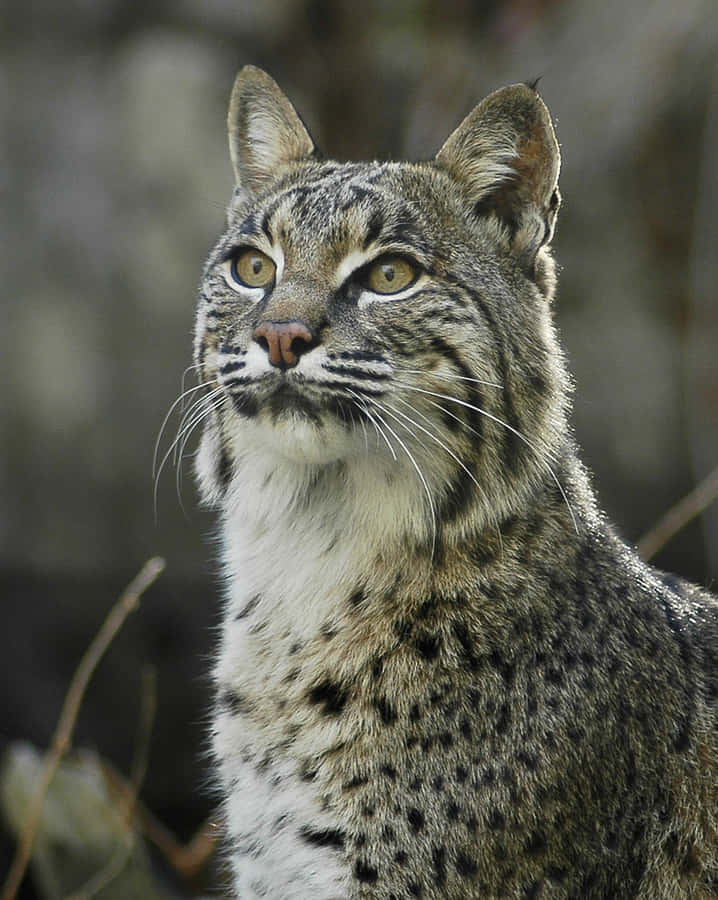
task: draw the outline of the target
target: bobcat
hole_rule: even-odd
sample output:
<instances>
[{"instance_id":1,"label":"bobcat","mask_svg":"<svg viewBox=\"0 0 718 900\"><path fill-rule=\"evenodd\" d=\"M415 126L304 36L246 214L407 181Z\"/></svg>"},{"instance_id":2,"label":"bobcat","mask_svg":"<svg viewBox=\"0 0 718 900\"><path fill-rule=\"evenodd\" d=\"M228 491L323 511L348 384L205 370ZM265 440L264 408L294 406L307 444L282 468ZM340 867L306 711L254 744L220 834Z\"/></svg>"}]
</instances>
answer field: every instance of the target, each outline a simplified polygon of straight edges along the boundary
<instances>
[{"instance_id":1,"label":"bobcat","mask_svg":"<svg viewBox=\"0 0 718 900\"><path fill-rule=\"evenodd\" d=\"M643 898L718 898L718 604L696 587L647 567L617 536L598 508L567 424L569 383L550 317L555 273L549 248L559 204L559 152L549 113L533 87L517 84L491 94L452 132L432 162L340 163L322 158L292 105L268 74L246 66L236 79L229 112L229 143L236 180L226 228L203 270L196 333L196 359L206 393L197 408L205 426L196 465L203 498L218 507L228 591L215 675L217 692L212 735L219 770L236 896L243 898Z\"/></svg>"}]
</instances>

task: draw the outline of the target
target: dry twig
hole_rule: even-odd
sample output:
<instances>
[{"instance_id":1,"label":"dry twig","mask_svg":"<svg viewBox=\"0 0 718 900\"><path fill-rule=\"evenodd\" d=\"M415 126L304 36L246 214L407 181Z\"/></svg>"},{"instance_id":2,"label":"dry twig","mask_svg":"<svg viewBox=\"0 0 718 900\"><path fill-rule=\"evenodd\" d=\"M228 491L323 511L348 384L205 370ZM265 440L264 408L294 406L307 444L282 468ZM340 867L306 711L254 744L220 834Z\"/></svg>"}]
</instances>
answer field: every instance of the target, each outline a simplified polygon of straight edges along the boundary
<instances>
[{"instance_id":1,"label":"dry twig","mask_svg":"<svg viewBox=\"0 0 718 900\"><path fill-rule=\"evenodd\" d=\"M718 467L716 467L688 494L666 512L650 530L639 540L637 549L640 556L645 560L651 559L670 539L718 498Z\"/></svg>"},{"instance_id":2,"label":"dry twig","mask_svg":"<svg viewBox=\"0 0 718 900\"><path fill-rule=\"evenodd\" d=\"M215 817L211 817L201 825L192 837L186 844L182 844L166 825L162 822L138 800L136 805L135 818L143 834L157 849L167 863L183 881L189 882L200 874L209 863L219 841L219 830L215 822ZM103 772L112 789L126 799L131 793L133 789L123 776L108 761L102 761Z\"/></svg>"},{"instance_id":3,"label":"dry twig","mask_svg":"<svg viewBox=\"0 0 718 900\"><path fill-rule=\"evenodd\" d=\"M141 570L127 587L108 615L83 656L72 678L51 743L45 755L42 770L29 807L27 819L18 843L17 851L3 888L1 900L14 900L30 860L34 843L41 818L46 795L59 764L71 745L71 741L78 714L91 678L98 664L129 614L137 609L142 595L164 569L164 560L155 556L147 561Z\"/></svg>"},{"instance_id":4,"label":"dry twig","mask_svg":"<svg viewBox=\"0 0 718 900\"><path fill-rule=\"evenodd\" d=\"M125 824L125 829L122 840L107 863L86 882L81 888L65 898L65 900L92 900L113 881L121 875L130 858L134 845L134 834L132 830L132 824L139 795L147 769L152 728L155 718L157 705L156 694L156 671L154 666L148 665L142 669L140 699L140 714L130 781L122 798L121 816Z\"/></svg>"}]
</instances>

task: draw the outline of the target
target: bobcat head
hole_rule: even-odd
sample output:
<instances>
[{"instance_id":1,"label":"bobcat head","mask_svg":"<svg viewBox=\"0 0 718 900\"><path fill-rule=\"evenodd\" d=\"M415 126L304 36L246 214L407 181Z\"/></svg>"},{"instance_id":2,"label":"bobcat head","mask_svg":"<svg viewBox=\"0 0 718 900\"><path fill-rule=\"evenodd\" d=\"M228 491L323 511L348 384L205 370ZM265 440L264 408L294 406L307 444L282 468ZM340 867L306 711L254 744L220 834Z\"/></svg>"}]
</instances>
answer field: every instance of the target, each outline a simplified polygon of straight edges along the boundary
<instances>
[{"instance_id":1,"label":"bobcat head","mask_svg":"<svg viewBox=\"0 0 718 900\"><path fill-rule=\"evenodd\" d=\"M257 456L296 466L297 478L329 468L365 467L413 491L427 521L451 521L471 510L494 522L511 513L546 476L567 435L565 413L567 382L549 318L555 277L549 247L558 208L559 150L546 106L532 88L518 84L492 93L467 116L430 162L344 163L323 159L289 100L265 72L246 66L235 81L229 113L229 145L236 181L225 230L208 260L202 280L196 334L196 362L209 389L198 469L206 500L221 501L241 467Z\"/></svg>"}]
</instances>

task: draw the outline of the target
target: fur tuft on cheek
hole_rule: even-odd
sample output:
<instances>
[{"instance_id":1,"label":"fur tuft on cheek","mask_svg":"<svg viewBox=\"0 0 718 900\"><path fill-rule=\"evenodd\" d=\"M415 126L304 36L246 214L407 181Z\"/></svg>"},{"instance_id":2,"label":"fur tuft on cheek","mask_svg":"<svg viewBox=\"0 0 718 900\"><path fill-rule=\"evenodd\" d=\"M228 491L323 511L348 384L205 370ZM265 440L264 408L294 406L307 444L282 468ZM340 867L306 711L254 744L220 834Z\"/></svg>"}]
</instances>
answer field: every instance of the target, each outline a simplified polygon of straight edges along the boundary
<instances>
[{"instance_id":1,"label":"fur tuft on cheek","mask_svg":"<svg viewBox=\"0 0 718 900\"><path fill-rule=\"evenodd\" d=\"M536 257L534 278L537 286L548 303L553 301L555 294L557 280L556 275L556 264L550 247L545 246L540 249Z\"/></svg>"},{"instance_id":2,"label":"fur tuft on cheek","mask_svg":"<svg viewBox=\"0 0 718 900\"><path fill-rule=\"evenodd\" d=\"M202 504L208 507L216 507L221 503L231 476L231 463L228 453L221 440L219 429L215 423L208 423L203 432L200 442L195 462L195 471Z\"/></svg>"}]
</instances>

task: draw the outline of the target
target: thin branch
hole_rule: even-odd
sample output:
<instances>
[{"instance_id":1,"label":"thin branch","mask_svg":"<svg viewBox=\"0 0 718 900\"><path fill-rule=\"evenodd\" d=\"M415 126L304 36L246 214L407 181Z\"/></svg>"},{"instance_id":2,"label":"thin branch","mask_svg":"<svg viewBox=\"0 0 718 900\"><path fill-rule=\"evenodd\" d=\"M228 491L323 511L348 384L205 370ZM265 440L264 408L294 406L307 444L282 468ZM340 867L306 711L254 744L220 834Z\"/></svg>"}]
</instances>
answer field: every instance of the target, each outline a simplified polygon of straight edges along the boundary
<instances>
[{"instance_id":1,"label":"thin branch","mask_svg":"<svg viewBox=\"0 0 718 900\"><path fill-rule=\"evenodd\" d=\"M149 810L138 800L135 812L135 817L142 833L157 849L166 862L183 881L189 882L194 878L209 864L220 838L219 828L216 822L216 816L212 816L204 822L186 844L182 844L174 834ZM111 788L125 798L131 793L132 788L125 778L109 762L102 760L102 770Z\"/></svg>"},{"instance_id":2,"label":"thin branch","mask_svg":"<svg viewBox=\"0 0 718 900\"><path fill-rule=\"evenodd\" d=\"M141 699L140 714L130 779L130 790L123 814L128 827L132 821L139 795L148 767L152 730L157 710L156 669L153 665L147 665L142 668L141 679Z\"/></svg>"},{"instance_id":3,"label":"thin branch","mask_svg":"<svg viewBox=\"0 0 718 900\"><path fill-rule=\"evenodd\" d=\"M130 859L134 846L134 833L132 829L132 823L139 795L147 769L152 729L155 718L157 705L156 694L156 670L154 666L145 665L141 673L140 713L130 780L127 791L122 796L122 803L120 812L124 825L124 832L120 842L108 862L88 880L82 887L66 897L65 900L93 900L97 895L122 874Z\"/></svg>"},{"instance_id":4,"label":"thin branch","mask_svg":"<svg viewBox=\"0 0 718 900\"><path fill-rule=\"evenodd\" d=\"M72 678L51 743L45 755L42 769L30 804L26 821L19 840L16 853L2 891L1 900L14 900L30 860L48 789L60 763L70 746L78 714L91 678L98 664L129 614L138 608L140 598L164 569L166 563L161 558L155 557L148 560L126 589L113 607L83 656Z\"/></svg>"},{"instance_id":5,"label":"thin branch","mask_svg":"<svg viewBox=\"0 0 718 900\"><path fill-rule=\"evenodd\" d=\"M716 467L688 494L666 512L651 529L642 536L638 543L638 553L644 560L649 560L676 534L692 520L699 515L718 498L718 467Z\"/></svg>"}]
</instances>

